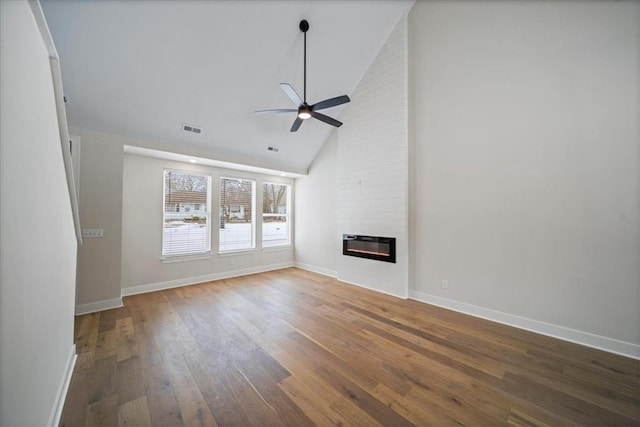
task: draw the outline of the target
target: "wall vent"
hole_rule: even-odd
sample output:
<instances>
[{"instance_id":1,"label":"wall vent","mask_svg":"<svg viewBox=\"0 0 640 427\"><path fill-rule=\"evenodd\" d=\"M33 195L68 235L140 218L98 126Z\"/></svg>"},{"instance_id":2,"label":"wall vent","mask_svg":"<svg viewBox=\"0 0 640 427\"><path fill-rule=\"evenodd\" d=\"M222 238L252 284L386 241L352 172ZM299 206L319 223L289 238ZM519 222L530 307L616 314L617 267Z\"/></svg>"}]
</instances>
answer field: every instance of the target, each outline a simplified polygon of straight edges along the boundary
<instances>
[{"instance_id":1,"label":"wall vent","mask_svg":"<svg viewBox=\"0 0 640 427\"><path fill-rule=\"evenodd\" d=\"M184 124L183 123L182 128L184 131L193 133L200 134L202 131L203 130L199 127L194 125Z\"/></svg>"},{"instance_id":2,"label":"wall vent","mask_svg":"<svg viewBox=\"0 0 640 427\"><path fill-rule=\"evenodd\" d=\"M279 151L279 148L274 146L269 146L268 149L268 151L277 152Z\"/></svg>"}]
</instances>

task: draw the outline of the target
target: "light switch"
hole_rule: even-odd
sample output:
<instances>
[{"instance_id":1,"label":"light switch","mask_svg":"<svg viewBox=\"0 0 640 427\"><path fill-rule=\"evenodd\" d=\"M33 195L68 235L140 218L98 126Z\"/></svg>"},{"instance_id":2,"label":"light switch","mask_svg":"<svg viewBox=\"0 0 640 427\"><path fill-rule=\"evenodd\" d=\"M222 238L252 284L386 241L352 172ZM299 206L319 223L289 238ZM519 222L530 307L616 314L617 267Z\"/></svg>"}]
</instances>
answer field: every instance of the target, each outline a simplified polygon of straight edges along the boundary
<instances>
[{"instance_id":1,"label":"light switch","mask_svg":"<svg viewBox=\"0 0 640 427\"><path fill-rule=\"evenodd\" d=\"M102 238L103 236L103 229L83 229L82 232L82 237L85 238Z\"/></svg>"}]
</instances>

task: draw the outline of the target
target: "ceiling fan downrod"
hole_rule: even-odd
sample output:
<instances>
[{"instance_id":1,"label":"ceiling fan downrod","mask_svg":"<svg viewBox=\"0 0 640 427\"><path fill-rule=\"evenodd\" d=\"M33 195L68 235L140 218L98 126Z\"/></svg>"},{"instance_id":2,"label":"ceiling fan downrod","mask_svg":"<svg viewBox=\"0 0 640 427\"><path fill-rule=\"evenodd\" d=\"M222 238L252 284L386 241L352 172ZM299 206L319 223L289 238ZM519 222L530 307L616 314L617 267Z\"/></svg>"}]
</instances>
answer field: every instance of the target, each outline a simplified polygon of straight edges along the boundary
<instances>
[{"instance_id":1,"label":"ceiling fan downrod","mask_svg":"<svg viewBox=\"0 0 640 427\"><path fill-rule=\"evenodd\" d=\"M299 25L300 30L304 33L304 57L303 80L303 100L306 105L307 100L306 93L307 95L306 86L306 79L307 57L307 41L306 34L309 29L309 22L303 19Z\"/></svg>"}]
</instances>

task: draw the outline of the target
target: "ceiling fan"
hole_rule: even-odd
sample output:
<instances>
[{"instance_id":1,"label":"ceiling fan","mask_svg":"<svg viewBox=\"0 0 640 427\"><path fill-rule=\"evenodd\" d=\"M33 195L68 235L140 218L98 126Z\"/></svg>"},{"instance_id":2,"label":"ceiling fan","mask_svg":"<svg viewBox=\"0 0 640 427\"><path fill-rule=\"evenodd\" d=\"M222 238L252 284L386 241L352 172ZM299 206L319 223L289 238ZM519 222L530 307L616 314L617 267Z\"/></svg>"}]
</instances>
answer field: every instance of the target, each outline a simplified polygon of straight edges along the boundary
<instances>
[{"instance_id":1,"label":"ceiling fan","mask_svg":"<svg viewBox=\"0 0 640 427\"><path fill-rule=\"evenodd\" d=\"M303 98L301 98L292 86L287 83L280 83L281 88L292 101L298 106L297 109L279 109L259 110L254 112L257 114L282 113L296 112L297 116L290 130L292 132L297 132L303 121L312 117L316 119L336 127L340 127L343 123L333 118L318 112L320 110L340 105L351 101L347 95L339 96L321 101L311 105L307 104L306 95L306 34L309 29L309 24L307 20L302 20L299 25L300 30L304 33L304 87Z\"/></svg>"}]
</instances>

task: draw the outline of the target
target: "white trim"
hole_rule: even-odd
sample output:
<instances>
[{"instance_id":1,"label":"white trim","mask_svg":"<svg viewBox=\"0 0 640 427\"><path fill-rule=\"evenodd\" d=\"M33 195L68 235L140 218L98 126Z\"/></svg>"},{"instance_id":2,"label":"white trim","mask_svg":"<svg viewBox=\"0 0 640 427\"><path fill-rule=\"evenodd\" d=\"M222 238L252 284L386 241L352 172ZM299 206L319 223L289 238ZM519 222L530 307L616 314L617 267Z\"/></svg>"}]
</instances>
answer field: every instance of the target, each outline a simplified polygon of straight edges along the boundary
<instances>
[{"instance_id":1,"label":"white trim","mask_svg":"<svg viewBox=\"0 0 640 427\"><path fill-rule=\"evenodd\" d=\"M83 242L79 212L78 197L76 189L73 167L73 163L69 147L69 142L68 123L66 113L66 108L64 102L64 92L62 84L62 78L59 60L57 57L50 57L50 61L53 83L60 139L62 148L62 154L69 195L70 205L74 222L77 242L81 246Z\"/></svg>"},{"instance_id":2,"label":"white trim","mask_svg":"<svg viewBox=\"0 0 640 427\"><path fill-rule=\"evenodd\" d=\"M289 243L287 244L268 246L263 246L260 251L264 253L273 252L286 251L293 250L293 246Z\"/></svg>"},{"instance_id":3,"label":"white trim","mask_svg":"<svg viewBox=\"0 0 640 427\"><path fill-rule=\"evenodd\" d=\"M76 200L79 205L80 173L81 141L81 137L74 135L69 135L70 150L72 163L72 168L75 187L76 193Z\"/></svg>"},{"instance_id":4,"label":"white trim","mask_svg":"<svg viewBox=\"0 0 640 427\"><path fill-rule=\"evenodd\" d=\"M167 281L134 286L122 288L122 296L126 296L139 294L174 288L218 280L242 276L292 267L294 266L294 262L285 262L281 263L268 265L224 272Z\"/></svg>"},{"instance_id":5,"label":"white trim","mask_svg":"<svg viewBox=\"0 0 640 427\"><path fill-rule=\"evenodd\" d=\"M77 358L76 349L76 345L73 344L68 358L66 368L60 384L48 422L48 426L58 426L60 422L61 417L67 394L76 362Z\"/></svg>"},{"instance_id":6,"label":"white trim","mask_svg":"<svg viewBox=\"0 0 640 427\"><path fill-rule=\"evenodd\" d=\"M49 57L57 59L59 58L52 36L48 27L44 13L38 0L29 0L29 4L31 8L42 38L48 53Z\"/></svg>"},{"instance_id":7,"label":"white trim","mask_svg":"<svg viewBox=\"0 0 640 427\"><path fill-rule=\"evenodd\" d=\"M74 222L76 237L78 244L82 245L82 236L78 206L78 200L74 182L72 161L68 147L69 138L67 117L64 102L64 95L59 58L54 42L48 27L44 13L38 0L29 0L29 4L43 41L48 53L51 72L54 95L62 154L69 195L70 205Z\"/></svg>"},{"instance_id":8,"label":"white trim","mask_svg":"<svg viewBox=\"0 0 640 427\"><path fill-rule=\"evenodd\" d=\"M501 312L428 294L419 291L409 290L409 297L415 300L492 321L521 329L579 344L636 359L640 359L640 345L609 338L548 323Z\"/></svg>"},{"instance_id":9,"label":"white trim","mask_svg":"<svg viewBox=\"0 0 640 427\"><path fill-rule=\"evenodd\" d=\"M356 286L363 288L381 293L387 295L397 298L403 299L407 299L409 297L405 294L406 295L401 295L395 294L372 287L365 285L353 282L347 281L338 277L336 277L337 280L343 283Z\"/></svg>"},{"instance_id":10,"label":"white trim","mask_svg":"<svg viewBox=\"0 0 640 427\"><path fill-rule=\"evenodd\" d=\"M210 251L196 254L178 255L167 255L160 257L161 263L168 263L183 262L201 260L210 260L213 256Z\"/></svg>"},{"instance_id":11,"label":"white trim","mask_svg":"<svg viewBox=\"0 0 640 427\"><path fill-rule=\"evenodd\" d=\"M110 309L122 307L123 305L122 298L118 297L113 299L100 301L95 302L76 306L76 316Z\"/></svg>"},{"instance_id":12,"label":"white trim","mask_svg":"<svg viewBox=\"0 0 640 427\"><path fill-rule=\"evenodd\" d=\"M331 277L332 278L337 278L337 272L333 270L331 270L324 268L298 262L295 262L295 267L299 268L300 269L305 270L316 273Z\"/></svg>"},{"instance_id":13,"label":"white trim","mask_svg":"<svg viewBox=\"0 0 640 427\"><path fill-rule=\"evenodd\" d=\"M220 251L216 254L220 257L225 257L239 255L245 255L258 253L256 248L251 248L249 249L239 249L223 251Z\"/></svg>"}]
</instances>

